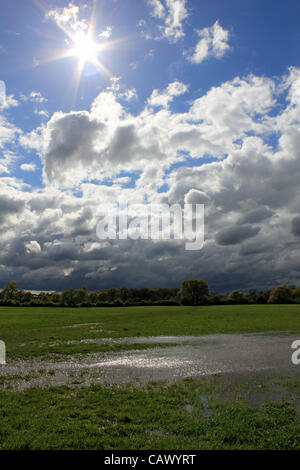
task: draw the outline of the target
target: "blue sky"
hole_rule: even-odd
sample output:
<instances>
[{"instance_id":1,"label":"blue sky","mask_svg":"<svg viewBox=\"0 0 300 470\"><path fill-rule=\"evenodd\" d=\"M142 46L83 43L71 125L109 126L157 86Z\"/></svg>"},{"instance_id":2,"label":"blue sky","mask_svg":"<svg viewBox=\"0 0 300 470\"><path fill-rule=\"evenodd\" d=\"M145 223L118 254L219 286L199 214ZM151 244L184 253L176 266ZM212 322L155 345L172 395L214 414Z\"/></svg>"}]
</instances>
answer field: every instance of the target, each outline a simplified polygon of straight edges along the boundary
<instances>
[{"instance_id":1,"label":"blue sky","mask_svg":"<svg viewBox=\"0 0 300 470\"><path fill-rule=\"evenodd\" d=\"M187 277L204 277L215 290L263 288L283 283L297 283L300 267L299 249L300 221L298 198L300 97L300 4L295 0L280 1L262 0L84 0L80 1L2 0L0 20L0 78L6 87L6 98L0 106L0 214L2 220L0 268L3 282L14 279L24 288L41 289L87 285L91 289L128 284L132 287L165 285L176 286ZM145 201L174 203L197 202L206 204L206 242L200 253L188 253L175 241L102 242L96 238L97 206L102 203L114 203L119 197L132 203Z\"/></svg>"}]
</instances>

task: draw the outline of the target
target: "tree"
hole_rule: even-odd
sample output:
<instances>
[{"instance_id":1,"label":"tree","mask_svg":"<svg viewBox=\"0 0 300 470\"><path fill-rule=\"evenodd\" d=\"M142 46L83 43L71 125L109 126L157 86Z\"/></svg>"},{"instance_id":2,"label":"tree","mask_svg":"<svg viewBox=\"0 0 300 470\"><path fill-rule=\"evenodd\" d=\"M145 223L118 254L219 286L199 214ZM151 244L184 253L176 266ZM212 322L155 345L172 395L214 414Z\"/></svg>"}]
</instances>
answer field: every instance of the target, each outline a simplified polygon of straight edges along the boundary
<instances>
[{"instance_id":1,"label":"tree","mask_svg":"<svg viewBox=\"0 0 300 470\"><path fill-rule=\"evenodd\" d=\"M88 290L86 286L83 286L83 287L77 290L76 293L76 304L82 304L86 302L87 302L88 296Z\"/></svg>"},{"instance_id":2,"label":"tree","mask_svg":"<svg viewBox=\"0 0 300 470\"><path fill-rule=\"evenodd\" d=\"M120 297L122 301L122 302L126 302L129 299L130 295L130 290L126 287L121 287L119 293L120 291Z\"/></svg>"},{"instance_id":3,"label":"tree","mask_svg":"<svg viewBox=\"0 0 300 470\"><path fill-rule=\"evenodd\" d=\"M237 290L233 290L228 296L228 300L230 303L239 304L243 304L247 303L247 297L241 292Z\"/></svg>"},{"instance_id":4,"label":"tree","mask_svg":"<svg viewBox=\"0 0 300 470\"><path fill-rule=\"evenodd\" d=\"M96 304L98 300L98 293L96 292L91 292L88 296L89 303L92 304Z\"/></svg>"},{"instance_id":5,"label":"tree","mask_svg":"<svg viewBox=\"0 0 300 470\"><path fill-rule=\"evenodd\" d=\"M119 296L119 290L116 288L112 287L107 290L107 295L109 303L110 302L114 302Z\"/></svg>"},{"instance_id":6,"label":"tree","mask_svg":"<svg viewBox=\"0 0 300 470\"><path fill-rule=\"evenodd\" d=\"M295 288L293 291L293 299L295 303L300 303L300 288Z\"/></svg>"},{"instance_id":7,"label":"tree","mask_svg":"<svg viewBox=\"0 0 300 470\"><path fill-rule=\"evenodd\" d=\"M17 299L19 291L19 287L18 286L15 282L8 282L5 286L1 294L4 301L13 301Z\"/></svg>"},{"instance_id":8,"label":"tree","mask_svg":"<svg viewBox=\"0 0 300 470\"><path fill-rule=\"evenodd\" d=\"M181 295L182 303L190 303L194 305L204 304L209 293L209 290L207 282L201 279L191 279L182 281Z\"/></svg>"},{"instance_id":9,"label":"tree","mask_svg":"<svg viewBox=\"0 0 300 470\"><path fill-rule=\"evenodd\" d=\"M285 304L291 303L293 300L293 293L292 289L284 285L283 286L279 286L275 288L271 291L268 303Z\"/></svg>"},{"instance_id":10,"label":"tree","mask_svg":"<svg viewBox=\"0 0 300 470\"><path fill-rule=\"evenodd\" d=\"M63 305L73 307L76 305L76 290L72 288L71 288L64 291L63 292L61 297Z\"/></svg>"}]
</instances>

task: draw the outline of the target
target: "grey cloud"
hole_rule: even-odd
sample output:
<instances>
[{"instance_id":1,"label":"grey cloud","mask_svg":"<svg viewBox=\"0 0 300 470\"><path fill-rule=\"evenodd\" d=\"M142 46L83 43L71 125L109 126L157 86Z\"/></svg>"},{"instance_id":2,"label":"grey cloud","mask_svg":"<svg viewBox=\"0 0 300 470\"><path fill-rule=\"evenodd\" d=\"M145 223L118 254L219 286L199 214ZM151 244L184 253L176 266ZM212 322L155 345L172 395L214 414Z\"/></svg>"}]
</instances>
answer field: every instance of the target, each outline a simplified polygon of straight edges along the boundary
<instances>
[{"instance_id":1,"label":"grey cloud","mask_svg":"<svg viewBox=\"0 0 300 470\"><path fill-rule=\"evenodd\" d=\"M268 244L266 241L260 240L259 242L257 241L252 241L241 246L239 251L239 255L244 256L250 256L264 254L271 251L271 253L274 249L274 243L270 240Z\"/></svg>"},{"instance_id":2,"label":"grey cloud","mask_svg":"<svg viewBox=\"0 0 300 470\"><path fill-rule=\"evenodd\" d=\"M0 198L0 216L2 217L6 215L12 214L19 213L24 209L25 203L23 200L19 199L15 199L5 195L1 195Z\"/></svg>"},{"instance_id":3,"label":"grey cloud","mask_svg":"<svg viewBox=\"0 0 300 470\"><path fill-rule=\"evenodd\" d=\"M50 208L51 209L58 207L59 203L60 202L56 200L56 198L45 197L45 196L40 195L31 199L30 203L29 201L29 206L33 211L40 212Z\"/></svg>"},{"instance_id":4,"label":"grey cloud","mask_svg":"<svg viewBox=\"0 0 300 470\"><path fill-rule=\"evenodd\" d=\"M239 223L242 224L252 224L261 222L273 216L274 212L271 210L265 207L262 207L255 209L245 214L239 219Z\"/></svg>"},{"instance_id":5,"label":"grey cloud","mask_svg":"<svg viewBox=\"0 0 300 470\"><path fill-rule=\"evenodd\" d=\"M79 164L84 165L88 165L97 158L97 153L94 147L96 139L100 137L102 131L104 131L105 125L91 118L88 112L75 112L60 116L54 116L48 124L49 136L49 142L44 155L45 163L45 171L50 181L54 181L61 178L63 172L66 172L73 167Z\"/></svg>"},{"instance_id":6,"label":"grey cloud","mask_svg":"<svg viewBox=\"0 0 300 470\"><path fill-rule=\"evenodd\" d=\"M292 232L295 236L299 237L300 235L300 216L296 216L292 221Z\"/></svg>"},{"instance_id":7,"label":"grey cloud","mask_svg":"<svg viewBox=\"0 0 300 470\"><path fill-rule=\"evenodd\" d=\"M119 163L126 162L130 161L133 157L137 150L136 146L137 144L137 138L134 126L132 124L127 126L121 126L117 128L107 151L107 157L109 161Z\"/></svg>"},{"instance_id":8,"label":"grey cloud","mask_svg":"<svg viewBox=\"0 0 300 470\"><path fill-rule=\"evenodd\" d=\"M250 225L245 225L243 226L234 226L224 230L220 232L216 235L216 242L220 245L233 245L238 244L247 239L255 236L260 232L260 227L253 227Z\"/></svg>"}]
</instances>

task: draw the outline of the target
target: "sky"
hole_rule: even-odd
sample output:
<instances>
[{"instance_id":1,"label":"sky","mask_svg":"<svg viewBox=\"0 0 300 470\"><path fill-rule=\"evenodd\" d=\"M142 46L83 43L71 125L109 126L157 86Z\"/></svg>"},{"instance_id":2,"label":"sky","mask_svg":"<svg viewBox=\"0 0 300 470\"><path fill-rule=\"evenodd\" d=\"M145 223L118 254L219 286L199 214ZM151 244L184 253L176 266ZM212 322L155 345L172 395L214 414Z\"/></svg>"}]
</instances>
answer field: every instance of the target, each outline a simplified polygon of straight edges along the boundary
<instances>
[{"instance_id":1,"label":"sky","mask_svg":"<svg viewBox=\"0 0 300 470\"><path fill-rule=\"evenodd\" d=\"M182 279L204 278L214 292L229 292L233 290L269 289L282 284L299 285L300 259L300 3L296 0L75 0L1 0L0 25L0 287L13 280L23 289L60 291L67 288L86 286L91 290L113 287L179 287ZM205 236L202 250L185 250L185 239L99 239L96 228L99 221L99 207L119 202L144 206L154 204L204 204Z\"/></svg>"}]
</instances>

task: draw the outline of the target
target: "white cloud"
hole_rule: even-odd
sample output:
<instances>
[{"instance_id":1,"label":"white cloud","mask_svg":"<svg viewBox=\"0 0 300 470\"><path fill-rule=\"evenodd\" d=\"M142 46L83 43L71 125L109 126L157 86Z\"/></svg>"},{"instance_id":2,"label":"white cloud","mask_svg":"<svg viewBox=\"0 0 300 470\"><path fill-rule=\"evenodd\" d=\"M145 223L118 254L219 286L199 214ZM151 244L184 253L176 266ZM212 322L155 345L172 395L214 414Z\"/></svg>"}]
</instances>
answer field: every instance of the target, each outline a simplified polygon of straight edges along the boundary
<instances>
[{"instance_id":1,"label":"white cloud","mask_svg":"<svg viewBox=\"0 0 300 470\"><path fill-rule=\"evenodd\" d=\"M5 110L9 109L13 107L18 107L20 103L19 102L14 96L13 94L9 95L6 95L5 99L1 100L0 103L0 110Z\"/></svg>"},{"instance_id":2,"label":"white cloud","mask_svg":"<svg viewBox=\"0 0 300 470\"><path fill-rule=\"evenodd\" d=\"M230 49L230 47L228 43L230 35L228 30L223 29L217 20L213 26L202 29L197 31L200 38L199 42L198 42L192 55L187 58L194 63L199 64L209 57L213 57L219 59L223 57Z\"/></svg>"},{"instance_id":3,"label":"white cloud","mask_svg":"<svg viewBox=\"0 0 300 470\"><path fill-rule=\"evenodd\" d=\"M79 17L80 11L80 7L70 2L67 7L53 9L48 11L46 14L46 19L52 20L60 27L67 27L74 31L81 29L87 29L87 24L85 20L80 20ZM81 7L85 7L82 4Z\"/></svg>"},{"instance_id":4,"label":"white cloud","mask_svg":"<svg viewBox=\"0 0 300 470\"><path fill-rule=\"evenodd\" d=\"M128 171L150 171L160 163L162 169L185 158L183 153L199 159L207 154L220 158L236 149L239 145L236 141L245 137L249 132L259 134L270 131L270 120L265 117L274 104L274 84L271 79L250 76L244 79L236 78L210 90L204 95L191 102L186 113L174 113L169 108L170 103L177 97L187 92L188 86L178 80L169 84L162 90L153 90L145 108L141 113L135 116L129 115L117 99L125 99L126 91L120 85L119 78L115 77L109 90L101 92L92 103L90 111L81 111L66 113L56 112L46 124L20 137L19 141L24 147L36 149L40 154L44 167L44 177L48 183L65 186L75 186L83 180L96 179L101 180L105 177L112 177L124 168ZM163 175L159 174L151 183L151 188L163 184Z\"/></svg>"},{"instance_id":5,"label":"white cloud","mask_svg":"<svg viewBox=\"0 0 300 470\"><path fill-rule=\"evenodd\" d=\"M49 113L45 110L39 110L35 108L34 111L35 114L39 116L43 116L41 117L47 118L49 117Z\"/></svg>"},{"instance_id":6,"label":"white cloud","mask_svg":"<svg viewBox=\"0 0 300 470\"><path fill-rule=\"evenodd\" d=\"M97 96L93 102L91 108L91 113L98 121L114 123L118 122L124 114L123 106L118 102L114 93L109 91L104 91Z\"/></svg>"},{"instance_id":7,"label":"white cloud","mask_svg":"<svg viewBox=\"0 0 300 470\"><path fill-rule=\"evenodd\" d=\"M32 240L31 242L25 243L26 253L31 254L37 254L41 252L41 248L39 244L36 240Z\"/></svg>"},{"instance_id":8,"label":"white cloud","mask_svg":"<svg viewBox=\"0 0 300 470\"><path fill-rule=\"evenodd\" d=\"M30 172L31 171L35 171L36 169L36 165L33 163L25 163L20 165L21 170L28 172L28 171Z\"/></svg>"},{"instance_id":9,"label":"white cloud","mask_svg":"<svg viewBox=\"0 0 300 470\"><path fill-rule=\"evenodd\" d=\"M44 127L39 127L37 128L32 130L31 132L23 134L19 137L19 144L26 149L32 149L37 151L38 152L42 152L44 141L44 135L43 137Z\"/></svg>"},{"instance_id":10,"label":"white cloud","mask_svg":"<svg viewBox=\"0 0 300 470\"><path fill-rule=\"evenodd\" d=\"M125 101L129 101L136 100L138 97L137 92L135 88L131 88L124 91L119 94L120 98L124 99Z\"/></svg>"},{"instance_id":11,"label":"white cloud","mask_svg":"<svg viewBox=\"0 0 300 470\"><path fill-rule=\"evenodd\" d=\"M188 16L188 12L186 6L186 0L165 0L164 2L159 0L149 0L148 3L152 10L151 15L162 23L157 25L159 31L159 35L152 36L151 34L147 33L145 38L153 38L157 40L166 39L171 43L176 43L177 41L185 36L183 25L184 21ZM146 23L140 23L138 26L143 27Z\"/></svg>"},{"instance_id":12,"label":"white cloud","mask_svg":"<svg viewBox=\"0 0 300 470\"><path fill-rule=\"evenodd\" d=\"M156 89L153 90L148 102L149 105L155 107L167 107L171 101L173 101L174 97L182 95L188 91L188 86L180 81L174 81L167 86L162 92Z\"/></svg>"},{"instance_id":13,"label":"white cloud","mask_svg":"<svg viewBox=\"0 0 300 470\"><path fill-rule=\"evenodd\" d=\"M118 98L123 99L126 101L130 101L134 99L137 99L137 92L135 88L127 89L121 82L121 78L119 77L112 77L110 78L111 84L105 89L109 91L111 91L114 95L114 96Z\"/></svg>"},{"instance_id":14,"label":"white cloud","mask_svg":"<svg viewBox=\"0 0 300 470\"><path fill-rule=\"evenodd\" d=\"M17 159L18 157L12 151L6 150L7 151L2 151L0 159L0 173L3 174L10 174L13 165Z\"/></svg>"},{"instance_id":15,"label":"white cloud","mask_svg":"<svg viewBox=\"0 0 300 470\"><path fill-rule=\"evenodd\" d=\"M44 108L45 102L46 104L48 100L41 93L36 91L33 91L26 95L22 93L20 95L20 100L25 103L32 103L36 106L35 107L33 111L35 115L41 116L45 118L48 118L49 116L48 112ZM41 106L44 109L40 109Z\"/></svg>"},{"instance_id":16,"label":"white cloud","mask_svg":"<svg viewBox=\"0 0 300 470\"><path fill-rule=\"evenodd\" d=\"M101 32L98 36L100 39L109 39L111 37L112 33L112 28L108 26L105 30Z\"/></svg>"},{"instance_id":17,"label":"white cloud","mask_svg":"<svg viewBox=\"0 0 300 470\"><path fill-rule=\"evenodd\" d=\"M171 42L175 42L179 39L184 36L183 25L183 21L187 18L188 14L186 7L186 0L166 0L166 5L168 10L168 14L165 20L165 26L163 29L163 35L168 38Z\"/></svg>"},{"instance_id":18,"label":"white cloud","mask_svg":"<svg viewBox=\"0 0 300 470\"><path fill-rule=\"evenodd\" d=\"M21 94L20 97L22 101L27 102L25 101L30 101L37 104L43 104L47 102L48 100L44 97L43 97L41 93L36 91L32 91L27 95Z\"/></svg>"},{"instance_id":19,"label":"white cloud","mask_svg":"<svg viewBox=\"0 0 300 470\"><path fill-rule=\"evenodd\" d=\"M0 149L4 147L6 144L13 143L18 135L22 134L22 131L13 124L8 121L4 116L0 114Z\"/></svg>"},{"instance_id":20,"label":"white cloud","mask_svg":"<svg viewBox=\"0 0 300 470\"><path fill-rule=\"evenodd\" d=\"M166 13L165 7L164 6L160 0L150 0L148 1L149 5L153 8L153 10L150 14L156 18L162 19L165 17Z\"/></svg>"}]
</instances>

